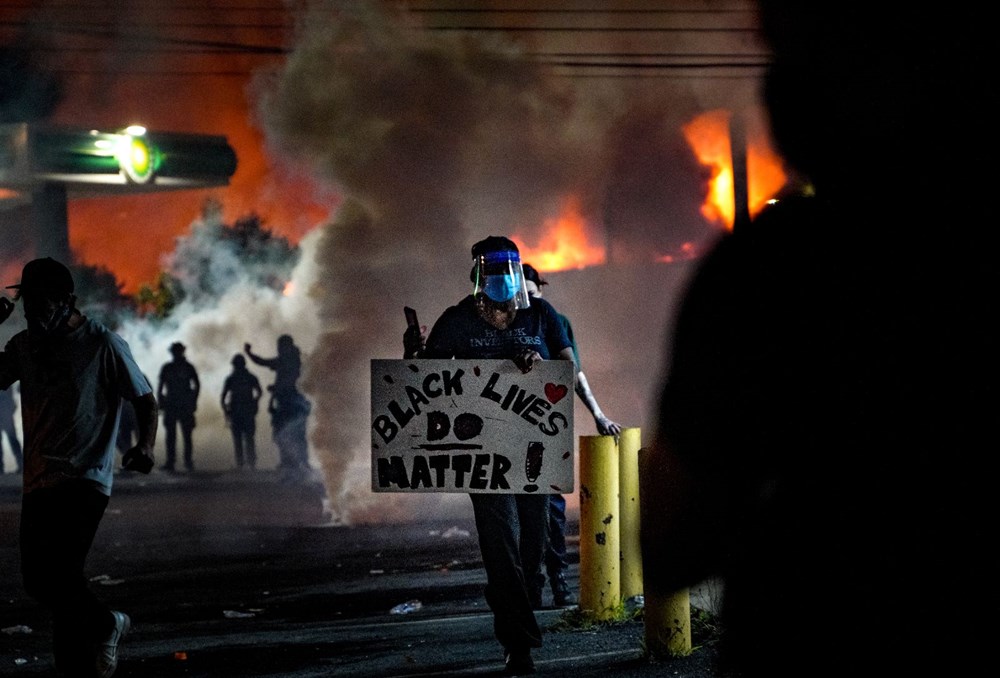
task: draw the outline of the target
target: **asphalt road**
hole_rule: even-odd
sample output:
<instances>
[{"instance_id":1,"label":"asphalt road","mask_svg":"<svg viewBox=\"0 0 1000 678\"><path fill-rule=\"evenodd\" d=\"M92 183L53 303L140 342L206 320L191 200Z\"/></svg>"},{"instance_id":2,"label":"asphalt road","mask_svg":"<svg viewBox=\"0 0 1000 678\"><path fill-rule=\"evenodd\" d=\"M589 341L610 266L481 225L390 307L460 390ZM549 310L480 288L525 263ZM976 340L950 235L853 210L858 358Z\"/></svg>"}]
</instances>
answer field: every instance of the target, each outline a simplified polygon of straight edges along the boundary
<instances>
[{"instance_id":1,"label":"asphalt road","mask_svg":"<svg viewBox=\"0 0 1000 678\"><path fill-rule=\"evenodd\" d=\"M287 484L267 470L251 476L219 473L172 476L156 471L150 476L121 476L88 562L88 575L104 600L132 616L133 628L123 644L117 678L174 676L237 677L262 676L306 677L499 675L502 668L501 651L492 634L492 618L481 594L485 580L470 509L466 518L387 525L333 526L324 523L321 483ZM714 649L700 646L688 658L652 659L644 656L642 618L613 624L581 625L573 610L544 609L537 614L544 633L544 647L534 652L539 676L668 676L679 678L713 678ZM20 481L10 473L0 480L0 676L53 676L48 617L21 589L17 547ZM575 589L578 575L577 525L571 514L569 530L571 556L570 583ZM420 608L404 614L392 613L394 606L417 600Z\"/></svg>"}]
</instances>

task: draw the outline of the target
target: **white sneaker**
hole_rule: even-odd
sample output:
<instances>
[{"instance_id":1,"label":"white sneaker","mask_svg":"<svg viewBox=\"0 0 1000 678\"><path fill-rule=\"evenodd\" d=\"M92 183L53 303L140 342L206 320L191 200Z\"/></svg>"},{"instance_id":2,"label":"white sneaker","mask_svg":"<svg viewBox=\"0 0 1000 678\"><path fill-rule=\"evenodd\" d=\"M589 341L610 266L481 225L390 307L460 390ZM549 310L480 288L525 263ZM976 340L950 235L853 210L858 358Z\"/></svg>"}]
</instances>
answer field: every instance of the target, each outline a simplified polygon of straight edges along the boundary
<instances>
[{"instance_id":1,"label":"white sneaker","mask_svg":"<svg viewBox=\"0 0 1000 678\"><path fill-rule=\"evenodd\" d=\"M129 631L131 624L129 616L123 612L112 611L115 621L115 625L108 637L98 644L96 650L96 666L98 678L110 678L116 671L118 660L118 645L125 634Z\"/></svg>"}]
</instances>

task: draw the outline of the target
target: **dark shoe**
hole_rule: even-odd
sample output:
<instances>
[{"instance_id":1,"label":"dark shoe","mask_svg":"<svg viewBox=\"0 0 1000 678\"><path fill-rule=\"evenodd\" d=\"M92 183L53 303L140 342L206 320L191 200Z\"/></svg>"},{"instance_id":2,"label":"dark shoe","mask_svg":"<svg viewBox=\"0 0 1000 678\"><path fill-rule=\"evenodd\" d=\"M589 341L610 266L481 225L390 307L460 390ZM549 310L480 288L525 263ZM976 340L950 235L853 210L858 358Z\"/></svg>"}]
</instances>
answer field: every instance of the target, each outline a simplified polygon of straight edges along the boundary
<instances>
[{"instance_id":1,"label":"dark shoe","mask_svg":"<svg viewBox=\"0 0 1000 678\"><path fill-rule=\"evenodd\" d=\"M504 654L505 666L502 676L518 676L534 674L536 670L531 654L530 649L524 648L525 649L505 650Z\"/></svg>"},{"instance_id":2,"label":"dark shoe","mask_svg":"<svg viewBox=\"0 0 1000 678\"><path fill-rule=\"evenodd\" d=\"M97 677L102 678L110 678L116 671L118 660L118 646L122 638L130 630L130 619L127 614L117 611L112 611L115 621L115 625L108 637L97 645L96 663Z\"/></svg>"},{"instance_id":3,"label":"dark shoe","mask_svg":"<svg viewBox=\"0 0 1000 678\"><path fill-rule=\"evenodd\" d=\"M569 607L577 604L577 600L570 590L563 574L560 574L551 579L551 585L553 596L553 604L557 607Z\"/></svg>"}]
</instances>

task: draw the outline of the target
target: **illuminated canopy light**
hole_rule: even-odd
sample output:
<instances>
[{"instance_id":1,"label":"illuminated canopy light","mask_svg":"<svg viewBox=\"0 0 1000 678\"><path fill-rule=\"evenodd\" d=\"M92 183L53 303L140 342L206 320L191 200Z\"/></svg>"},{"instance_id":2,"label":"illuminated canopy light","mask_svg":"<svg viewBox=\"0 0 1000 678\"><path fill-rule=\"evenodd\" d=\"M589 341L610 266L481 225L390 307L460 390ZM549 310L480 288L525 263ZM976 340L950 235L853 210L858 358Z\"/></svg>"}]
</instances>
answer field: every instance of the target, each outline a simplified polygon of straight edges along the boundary
<instances>
[{"instance_id":1,"label":"illuminated canopy light","mask_svg":"<svg viewBox=\"0 0 1000 678\"><path fill-rule=\"evenodd\" d=\"M151 180L159 164L159 156L155 149L150 147L145 138L141 136L133 136L129 134L122 134L118 143L117 156L119 167L129 181L142 184Z\"/></svg>"},{"instance_id":2,"label":"illuminated canopy light","mask_svg":"<svg viewBox=\"0 0 1000 678\"><path fill-rule=\"evenodd\" d=\"M43 183L60 182L75 195L93 195L105 192L131 191L140 187L144 190L169 190L227 185L236 168L236 155L224 136L147 131L142 126L131 126L123 131L105 132L93 129L60 128L24 123L0 125L0 187L24 188Z\"/></svg>"}]
</instances>

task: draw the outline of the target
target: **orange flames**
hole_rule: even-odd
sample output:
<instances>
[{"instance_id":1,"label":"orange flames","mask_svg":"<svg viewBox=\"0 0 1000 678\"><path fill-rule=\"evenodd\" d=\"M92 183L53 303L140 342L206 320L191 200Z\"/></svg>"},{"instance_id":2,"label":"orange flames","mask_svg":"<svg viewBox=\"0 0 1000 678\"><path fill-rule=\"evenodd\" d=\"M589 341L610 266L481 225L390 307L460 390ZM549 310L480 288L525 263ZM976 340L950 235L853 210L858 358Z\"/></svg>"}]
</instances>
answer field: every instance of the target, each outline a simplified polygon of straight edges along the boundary
<instances>
[{"instance_id":1,"label":"orange flames","mask_svg":"<svg viewBox=\"0 0 1000 678\"><path fill-rule=\"evenodd\" d=\"M565 200L562 212L558 217L546 220L544 224L544 235L536 247L529 247L522 237L515 235L511 238L517 245L520 252L522 261L532 264L537 270L547 272L583 268L604 263L605 259L605 247L598 245L593 245L588 242L586 223L580 212L578 199L572 196Z\"/></svg>"},{"instance_id":2,"label":"orange flames","mask_svg":"<svg viewBox=\"0 0 1000 678\"><path fill-rule=\"evenodd\" d=\"M698 116L682 127L684 136L698 160L713 171L708 193L701 207L701 213L710 224L717 224L731 230L735 221L734 176L730 126L731 112L724 110L713 110ZM592 244L588 239L588 225L580 213L578 198L571 196L566 199L561 215L545 221L541 239L535 247L529 246L523 237L512 236L521 251L522 259L544 272L583 268L606 263L605 246ZM750 216L755 216L778 192L786 183L787 177L780 158L770 147L766 134L759 132L759 126L748 125L746 156L747 205ZM685 242L675 253L652 257L656 262L669 263L697 258L703 250L697 242Z\"/></svg>"},{"instance_id":3,"label":"orange flames","mask_svg":"<svg viewBox=\"0 0 1000 678\"><path fill-rule=\"evenodd\" d=\"M711 222L723 224L732 230L735 218L733 158L729 126L731 114L724 110L715 110L701 114L683 127L683 132L688 143L701 163L713 169L709 192L701 209L703 216ZM748 134L746 154L747 190L748 209L751 216L755 216L782 187L787 179L781 161L761 134Z\"/></svg>"}]
</instances>

